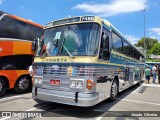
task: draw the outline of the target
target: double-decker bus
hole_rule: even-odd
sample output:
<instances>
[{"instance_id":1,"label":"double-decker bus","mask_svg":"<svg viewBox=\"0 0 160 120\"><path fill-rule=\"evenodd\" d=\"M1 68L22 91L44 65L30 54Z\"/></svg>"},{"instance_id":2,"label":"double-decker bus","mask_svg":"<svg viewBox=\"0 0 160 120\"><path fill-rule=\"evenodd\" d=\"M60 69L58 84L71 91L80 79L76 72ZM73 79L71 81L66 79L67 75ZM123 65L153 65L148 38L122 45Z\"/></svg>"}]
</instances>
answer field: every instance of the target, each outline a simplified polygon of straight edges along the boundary
<instances>
[{"instance_id":1,"label":"double-decker bus","mask_svg":"<svg viewBox=\"0 0 160 120\"><path fill-rule=\"evenodd\" d=\"M24 19L17 16L0 11L0 96L4 94L7 88L8 89L14 88L14 89L17 93L21 93L31 91L32 85L31 77L30 76L28 72L28 68L32 63L35 51L32 51L32 41L37 37L43 36L42 35L43 29L44 27L40 25L29 20Z\"/></svg>"},{"instance_id":2,"label":"double-decker bus","mask_svg":"<svg viewBox=\"0 0 160 120\"><path fill-rule=\"evenodd\" d=\"M121 34L111 23L106 20L100 18L96 16L81 16L77 17L69 18L53 21L45 25L44 32L44 36L43 40L39 45L36 56L34 60L34 84L32 90L33 98L37 101L41 100L45 101L49 101L71 105L87 107L88 106L93 106L109 98L112 101L116 99L118 93L142 81L144 66L145 65L144 60L145 60L144 55Z\"/></svg>"}]
</instances>

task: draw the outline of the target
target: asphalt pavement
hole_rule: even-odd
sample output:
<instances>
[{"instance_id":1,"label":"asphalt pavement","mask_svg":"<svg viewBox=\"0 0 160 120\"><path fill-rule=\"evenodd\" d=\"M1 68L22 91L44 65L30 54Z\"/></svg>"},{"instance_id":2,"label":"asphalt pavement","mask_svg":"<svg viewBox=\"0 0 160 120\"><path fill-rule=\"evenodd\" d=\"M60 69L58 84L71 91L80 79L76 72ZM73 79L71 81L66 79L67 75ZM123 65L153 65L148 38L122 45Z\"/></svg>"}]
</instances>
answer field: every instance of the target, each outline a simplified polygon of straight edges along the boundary
<instances>
[{"instance_id":1,"label":"asphalt pavement","mask_svg":"<svg viewBox=\"0 0 160 120\"><path fill-rule=\"evenodd\" d=\"M0 116L0 120L18 120L20 119L25 120L32 119L37 120L42 119L48 119L67 120L65 119L72 120L86 119L89 120L115 120L113 119L120 120L140 120L138 119L147 120L153 119L157 120L160 119L160 84L151 84L153 83L147 84L145 81L141 86L137 85L134 86L120 93L117 98L116 101L112 102L111 103L108 99L92 107L78 107L67 105L48 102L40 102L38 103L32 99L32 94L30 93L20 94L16 94L11 90L7 91L6 95L4 97L0 98L0 113L2 116L2 112L17 112L12 116L5 116L5 113L2 118ZM31 116L30 117L29 119L27 115Z\"/></svg>"}]
</instances>

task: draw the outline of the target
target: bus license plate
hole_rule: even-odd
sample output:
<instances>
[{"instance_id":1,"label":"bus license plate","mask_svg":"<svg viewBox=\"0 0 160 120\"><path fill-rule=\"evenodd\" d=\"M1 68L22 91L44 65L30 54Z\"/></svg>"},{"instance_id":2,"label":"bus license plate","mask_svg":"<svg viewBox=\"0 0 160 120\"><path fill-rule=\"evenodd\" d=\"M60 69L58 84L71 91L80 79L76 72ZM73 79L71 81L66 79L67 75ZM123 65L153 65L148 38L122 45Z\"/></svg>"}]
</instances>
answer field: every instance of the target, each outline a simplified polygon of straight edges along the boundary
<instances>
[{"instance_id":1,"label":"bus license plate","mask_svg":"<svg viewBox=\"0 0 160 120\"><path fill-rule=\"evenodd\" d=\"M60 80L55 80L51 79L50 81L50 85L58 85L56 86L60 85Z\"/></svg>"}]
</instances>

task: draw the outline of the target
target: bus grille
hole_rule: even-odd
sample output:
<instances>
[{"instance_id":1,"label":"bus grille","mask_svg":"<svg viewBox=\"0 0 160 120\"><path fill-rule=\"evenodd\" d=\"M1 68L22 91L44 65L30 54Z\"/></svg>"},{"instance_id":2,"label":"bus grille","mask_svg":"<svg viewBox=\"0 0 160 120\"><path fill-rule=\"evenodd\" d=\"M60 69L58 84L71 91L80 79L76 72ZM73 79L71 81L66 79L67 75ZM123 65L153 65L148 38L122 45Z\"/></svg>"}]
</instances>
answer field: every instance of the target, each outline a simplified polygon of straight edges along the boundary
<instances>
[{"instance_id":1,"label":"bus grille","mask_svg":"<svg viewBox=\"0 0 160 120\"><path fill-rule=\"evenodd\" d=\"M36 66L34 69L34 71L37 75L48 74L56 76L56 75L65 76L97 76L106 75L113 74L113 70L115 75L116 71L119 72L121 71L121 73L123 69L121 69L116 67L112 67L96 66L62 66L54 65L52 66Z\"/></svg>"}]
</instances>

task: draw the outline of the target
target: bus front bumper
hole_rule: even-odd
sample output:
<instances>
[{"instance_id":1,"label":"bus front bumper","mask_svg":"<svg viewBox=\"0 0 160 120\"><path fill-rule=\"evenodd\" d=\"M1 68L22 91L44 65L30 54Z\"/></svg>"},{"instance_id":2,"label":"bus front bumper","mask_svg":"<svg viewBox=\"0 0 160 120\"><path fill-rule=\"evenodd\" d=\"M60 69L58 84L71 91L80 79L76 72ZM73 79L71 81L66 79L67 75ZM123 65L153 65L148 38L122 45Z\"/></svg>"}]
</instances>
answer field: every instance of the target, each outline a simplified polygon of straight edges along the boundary
<instances>
[{"instance_id":1,"label":"bus front bumper","mask_svg":"<svg viewBox=\"0 0 160 120\"><path fill-rule=\"evenodd\" d=\"M54 90L39 88L33 87L32 92L32 97L35 99L47 101L59 103L71 105L77 106L81 106L86 107L93 106L99 102L99 95L95 93L96 94L92 94L78 93L73 92L59 91Z\"/></svg>"}]
</instances>

